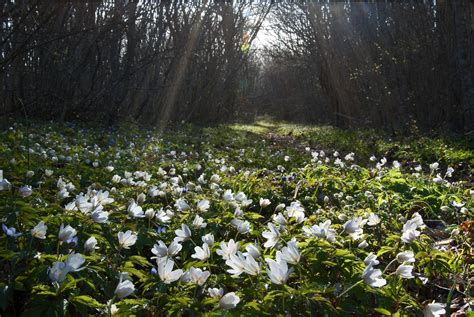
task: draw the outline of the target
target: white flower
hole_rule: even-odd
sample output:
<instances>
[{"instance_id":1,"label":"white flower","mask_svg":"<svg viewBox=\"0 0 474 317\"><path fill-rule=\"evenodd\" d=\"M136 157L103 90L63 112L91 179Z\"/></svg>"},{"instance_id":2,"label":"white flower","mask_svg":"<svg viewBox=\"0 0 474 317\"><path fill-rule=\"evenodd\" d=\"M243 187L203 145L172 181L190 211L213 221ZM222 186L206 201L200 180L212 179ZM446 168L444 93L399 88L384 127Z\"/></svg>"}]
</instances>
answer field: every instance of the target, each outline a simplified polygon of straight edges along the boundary
<instances>
[{"instance_id":1,"label":"white flower","mask_svg":"<svg viewBox=\"0 0 474 317\"><path fill-rule=\"evenodd\" d=\"M301 256L295 242L293 241L288 241L287 246L282 248L281 251L281 258L288 263L293 264L297 264L300 260Z\"/></svg>"},{"instance_id":2,"label":"white flower","mask_svg":"<svg viewBox=\"0 0 474 317\"><path fill-rule=\"evenodd\" d=\"M233 219L231 222L231 223L237 230L240 234L244 234L249 232L250 228L250 224L248 221L244 221L237 219Z\"/></svg>"},{"instance_id":3,"label":"white flower","mask_svg":"<svg viewBox=\"0 0 474 317\"><path fill-rule=\"evenodd\" d=\"M170 214L167 213L169 212L164 211L163 208L159 208L161 209L156 212L156 216L155 216L158 221L162 223L167 223L169 222L171 218Z\"/></svg>"},{"instance_id":4,"label":"white flower","mask_svg":"<svg viewBox=\"0 0 474 317\"><path fill-rule=\"evenodd\" d=\"M452 173L455 171L452 167L448 167L445 175L447 177L452 177Z\"/></svg>"},{"instance_id":5,"label":"white flower","mask_svg":"<svg viewBox=\"0 0 474 317\"><path fill-rule=\"evenodd\" d=\"M359 228L363 225L363 221L361 217L354 217L346 222L343 226L344 230L349 234L351 234L355 233L361 229Z\"/></svg>"},{"instance_id":6,"label":"white flower","mask_svg":"<svg viewBox=\"0 0 474 317\"><path fill-rule=\"evenodd\" d=\"M386 280L382 278L382 271L379 269L374 269L373 267L374 263L372 261L371 264L370 262L366 268L365 268L362 276L365 283L372 287L381 287L385 285L386 285L387 281Z\"/></svg>"},{"instance_id":7,"label":"white flower","mask_svg":"<svg viewBox=\"0 0 474 317\"><path fill-rule=\"evenodd\" d=\"M215 298L221 298L223 296L224 292L225 291L221 288L208 288L207 291L210 297Z\"/></svg>"},{"instance_id":8,"label":"white flower","mask_svg":"<svg viewBox=\"0 0 474 317\"><path fill-rule=\"evenodd\" d=\"M220 249L217 250L216 253L221 256L224 260L229 260L231 256L231 255L235 255L238 249L239 245L239 243L234 241L232 238L227 244L225 242L221 242L220 245Z\"/></svg>"},{"instance_id":9,"label":"white flower","mask_svg":"<svg viewBox=\"0 0 474 317\"><path fill-rule=\"evenodd\" d=\"M145 217L150 220L154 218L156 214L156 211L154 209L150 208L145 211Z\"/></svg>"},{"instance_id":10,"label":"white flower","mask_svg":"<svg viewBox=\"0 0 474 317\"><path fill-rule=\"evenodd\" d=\"M414 278L414 276L412 274L413 266L411 265L406 265L402 264L397 268L398 269L394 272L398 275L403 278L408 279Z\"/></svg>"},{"instance_id":11,"label":"white flower","mask_svg":"<svg viewBox=\"0 0 474 317\"><path fill-rule=\"evenodd\" d=\"M381 220L380 219L377 214L371 213L370 213L368 217L367 225L372 226L374 226L380 223Z\"/></svg>"},{"instance_id":12,"label":"white flower","mask_svg":"<svg viewBox=\"0 0 474 317\"><path fill-rule=\"evenodd\" d=\"M295 218L296 222L299 223L303 222L305 219L304 209L299 201L297 201L291 203L289 207L288 205L285 210L286 215L291 218Z\"/></svg>"},{"instance_id":13,"label":"white flower","mask_svg":"<svg viewBox=\"0 0 474 317\"><path fill-rule=\"evenodd\" d=\"M336 158L334 162L334 164L342 168L345 166L343 162L340 158Z\"/></svg>"},{"instance_id":14,"label":"white flower","mask_svg":"<svg viewBox=\"0 0 474 317\"><path fill-rule=\"evenodd\" d=\"M144 203L146 200L146 195L143 193L139 193L141 194L137 195L137 202L140 203Z\"/></svg>"},{"instance_id":15,"label":"white flower","mask_svg":"<svg viewBox=\"0 0 474 317\"><path fill-rule=\"evenodd\" d=\"M247 207L251 205L253 201L251 200L253 199L247 199L245 200L244 200L239 204L243 207Z\"/></svg>"},{"instance_id":16,"label":"white flower","mask_svg":"<svg viewBox=\"0 0 474 317\"><path fill-rule=\"evenodd\" d=\"M349 153L343 158L347 161L354 161L354 159L355 153L351 152L352 153Z\"/></svg>"},{"instance_id":17,"label":"white flower","mask_svg":"<svg viewBox=\"0 0 474 317\"><path fill-rule=\"evenodd\" d=\"M442 178L440 174L437 174L435 178L433 178L433 182L437 184L439 184L443 183L444 179Z\"/></svg>"},{"instance_id":18,"label":"white flower","mask_svg":"<svg viewBox=\"0 0 474 317\"><path fill-rule=\"evenodd\" d=\"M48 270L48 275L52 282L62 282L66 277L69 272L75 272L83 269L79 267L86 261L82 255L73 253L68 256L65 262L54 262L52 266Z\"/></svg>"},{"instance_id":19,"label":"white flower","mask_svg":"<svg viewBox=\"0 0 474 317\"><path fill-rule=\"evenodd\" d=\"M210 203L209 200L200 200L197 205L197 209L202 212L203 212L207 211L210 207Z\"/></svg>"},{"instance_id":20,"label":"white flower","mask_svg":"<svg viewBox=\"0 0 474 317\"><path fill-rule=\"evenodd\" d=\"M358 248L363 249L369 246L369 245L366 240L364 240L358 244Z\"/></svg>"},{"instance_id":21,"label":"white flower","mask_svg":"<svg viewBox=\"0 0 474 317\"><path fill-rule=\"evenodd\" d=\"M335 242L336 232L334 229L330 228L331 222L332 221L328 220L324 222L319 224L320 225L315 225L309 228L307 227L303 227L303 231L304 230L306 234L311 235L328 240L330 242Z\"/></svg>"},{"instance_id":22,"label":"white flower","mask_svg":"<svg viewBox=\"0 0 474 317\"><path fill-rule=\"evenodd\" d=\"M231 255L229 260L225 263L233 269L226 270L231 274L237 276L244 272L250 275L258 275L261 269L261 265L257 262L255 260L250 254L244 255L239 251L236 256L235 254Z\"/></svg>"},{"instance_id":23,"label":"white flower","mask_svg":"<svg viewBox=\"0 0 474 317\"><path fill-rule=\"evenodd\" d=\"M438 169L439 168L439 164L440 163L436 162L429 165L431 171L434 171Z\"/></svg>"},{"instance_id":24,"label":"white flower","mask_svg":"<svg viewBox=\"0 0 474 317\"><path fill-rule=\"evenodd\" d=\"M181 251L182 247L182 246L179 242L175 241L174 241L167 247L165 243L161 240L157 242L159 243L154 245L151 251L157 257L153 257L151 258L171 257L175 256Z\"/></svg>"},{"instance_id":25,"label":"white flower","mask_svg":"<svg viewBox=\"0 0 474 317\"><path fill-rule=\"evenodd\" d=\"M180 229L175 230L176 237L173 239L178 242L189 240L191 236L191 231L189 227L185 224L182 224Z\"/></svg>"},{"instance_id":26,"label":"white flower","mask_svg":"<svg viewBox=\"0 0 474 317\"><path fill-rule=\"evenodd\" d=\"M32 236L37 238L40 239L45 239L46 237L47 227L44 222L45 221L42 221L36 225L31 231Z\"/></svg>"},{"instance_id":27,"label":"white flower","mask_svg":"<svg viewBox=\"0 0 474 317\"><path fill-rule=\"evenodd\" d=\"M5 191L10 190L11 186L10 182L6 179L3 178L3 170L0 170L0 191Z\"/></svg>"},{"instance_id":28,"label":"white flower","mask_svg":"<svg viewBox=\"0 0 474 317\"><path fill-rule=\"evenodd\" d=\"M231 254L229 259L227 260L226 261L226 265L230 266L232 268L226 271L234 276L237 276L243 273L245 269L245 257L241 252L237 252L237 256L236 254Z\"/></svg>"},{"instance_id":29,"label":"white flower","mask_svg":"<svg viewBox=\"0 0 474 317\"><path fill-rule=\"evenodd\" d=\"M426 305L425 309L424 310L424 316L427 317L438 317L446 313L445 306L445 304L437 303L433 301L432 303Z\"/></svg>"},{"instance_id":30,"label":"white flower","mask_svg":"<svg viewBox=\"0 0 474 317\"><path fill-rule=\"evenodd\" d=\"M190 209L190 207L187 203L183 198L179 198L175 203L175 206L177 210L181 212L181 211L185 211L189 209Z\"/></svg>"},{"instance_id":31,"label":"white flower","mask_svg":"<svg viewBox=\"0 0 474 317\"><path fill-rule=\"evenodd\" d=\"M119 232L118 235L118 239L120 247L125 248L123 249L128 249L135 244L137 239L137 235L130 230L129 230L124 233L125 232Z\"/></svg>"},{"instance_id":32,"label":"white flower","mask_svg":"<svg viewBox=\"0 0 474 317\"><path fill-rule=\"evenodd\" d=\"M53 171L48 169L45 169L45 174L48 178L49 177L53 175Z\"/></svg>"},{"instance_id":33,"label":"white flower","mask_svg":"<svg viewBox=\"0 0 474 317\"><path fill-rule=\"evenodd\" d=\"M460 208L464 207L465 203L455 201L454 199L451 203L452 206L456 208Z\"/></svg>"},{"instance_id":34,"label":"white flower","mask_svg":"<svg viewBox=\"0 0 474 317\"><path fill-rule=\"evenodd\" d=\"M260 198L259 205L260 203L260 207L264 208L270 205L271 203L272 202L268 199Z\"/></svg>"},{"instance_id":35,"label":"white flower","mask_svg":"<svg viewBox=\"0 0 474 317\"><path fill-rule=\"evenodd\" d=\"M233 195L231 190L229 189L230 190L226 190L223 195L222 198L226 201L230 202L234 201L234 195Z\"/></svg>"},{"instance_id":36,"label":"white flower","mask_svg":"<svg viewBox=\"0 0 474 317\"><path fill-rule=\"evenodd\" d=\"M135 291L135 288L133 284L130 280L126 279L129 276L125 273L121 273L120 276L119 282L114 292L114 293L117 298L121 299L130 295Z\"/></svg>"},{"instance_id":37,"label":"white flower","mask_svg":"<svg viewBox=\"0 0 474 317\"><path fill-rule=\"evenodd\" d=\"M63 242L72 239L77 233L77 231L69 225L68 224L65 228L63 223L62 225L61 223L60 230L58 235L58 239Z\"/></svg>"},{"instance_id":38,"label":"white flower","mask_svg":"<svg viewBox=\"0 0 474 317\"><path fill-rule=\"evenodd\" d=\"M105 223L108 221L108 217L109 213L102 210L102 206L101 208L98 208L91 213L90 215L93 221L97 223Z\"/></svg>"},{"instance_id":39,"label":"white flower","mask_svg":"<svg viewBox=\"0 0 474 317\"><path fill-rule=\"evenodd\" d=\"M363 229L361 227L366 224L366 220L364 220L360 217L354 217L346 222L343 226L344 230L350 235L353 240L357 240L361 238L363 233Z\"/></svg>"},{"instance_id":40,"label":"white flower","mask_svg":"<svg viewBox=\"0 0 474 317\"><path fill-rule=\"evenodd\" d=\"M144 218L145 216L142 207L136 204L136 202L132 199L130 204L127 209L128 215L131 218Z\"/></svg>"},{"instance_id":41,"label":"white flower","mask_svg":"<svg viewBox=\"0 0 474 317\"><path fill-rule=\"evenodd\" d=\"M82 264L85 262L85 258L80 254L72 253L73 254L69 254L67 258L65 263L68 268L69 272L76 272L81 270L85 268L81 268Z\"/></svg>"},{"instance_id":42,"label":"white flower","mask_svg":"<svg viewBox=\"0 0 474 317\"><path fill-rule=\"evenodd\" d=\"M82 212L86 214L90 213L94 207L94 205L89 201L89 197L84 196L84 194L82 193L78 195L77 195L75 200L76 208L80 210ZM100 208L95 209L97 210L101 210L101 206Z\"/></svg>"},{"instance_id":43,"label":"white flower","mask_svg":"<svg viewBox=\"0 0 474 317\"><path fill-rule=\"evenodd\" d=\"M195 229L205 228L207 225L207 223L205 223L203 218L198 215L196 215L193 221L193 227L197 228Z\"/></svg>"},{"instance_id":44,"label":"white flower","mask_svg":"<svg viewBox=\"0 0 474 317\"><path fill-rule=\"evenodd\" d=\"M260 251L259 250L254 244L250 243L245 248L247 252L243 254L246 255L250 255L255 259L259 258L261 255Z\"/></svg>"},{"instance_id":45,"label":"white flower","mask_svg":"<svg viewBox=\"0 0 474 317\"><path fill-rule=\"evenodd\" d=\"M211 254L208 244L204 243L203 243L202 247L197 246L194 248L195 252L191 257L197 259L202 260L200 261L205 261L209 258Z\"/></svg>"},{"instance_id":46,"label":"white flower","mask_svg":"<svg viewBox=\"0 0 474 317\"><path fill-rule=\"evenodd\" d=\"M231 292L226 294L220 299L219 304L219 306L224 309L231 309L235 308L240 301L240 298L233 292Z\"/></svg>"},{"instance_id":47,"label":"white flower","mask_svg":"<svg viewBox=\"0 0 474 317\"><path fill-rule=\"evenodd\" d=\"M24 185L19 188L19 192L22 197L27 197L31 195L32 193L32 187L28 185Z\"/></svg>"},{"instance_id":48,"label":"white flower","mask_svg":"<svg viewBox=\"0 0 474 317\"><path fill-rule=\"evenodd\" d=\"M152 186L148 191L148 195L153 198L153 197L157 197L159 195L159 191L156 186Z\"/></svg>"},{"instance_id":49,"label":"white flower","mask_svg":"<svg viewBox=\"0 0 474 317\"><path fill-rule=\"evenodd\" d=\"M214 243L214 238L213 234L209 234L211 233L207 234L201 237L202 242L206 243L208 246L212 246Z\"/></svg>"},{"instance_id":50,"label":"white flower","mask_svg":"<svg viewBox=\"0 0 474 317\"><path fill-rule=\"evenodd\" d=\"M70 195L66 188L64 188L60 190L57 195L59 200L61 200L66 198L70 196Z\"/></svg>"},{"instance_id":51,"label":"white flower","mask_svg":"<svg viewBox=\"0 0 474 317\"><path fill-rule=\"evenodd\" d=\"M402 234L401 239L403 242L408 243L416 239L420 234L420 232L415 229L409 228L410 229L405 229Z\"/></svg>"},{"instance_id":52,"label":"white flower","mask_svg":"<svg viewBox=\"0 0 474 317\"><path fill-rule=\"evenodd\" d=\"M417 238L420 234L420 231L416 230L419 228L423 228L424 227L424 223L422 217L417 213L415 213L412 218L412 219L409 220L404 224L401 239L403 242L408 243L412 241Z\"/></svg>"},{"instance_id":53,"label":"white flower","mask_svg":"<svg viewBox=\"0 0 474 317\"><path fill-rule=\"evenodd\" d=\"M364 260L364 264L366 265L370 265L370 264L374 265L378 265L379 263L378 259L377 261L377 256L371 252L367 256Z\"/></svg>"},{"instance_id":54,"label":"white flower","mask_svg":"<svg viewBox=\"0 0 474 317\"><path fill-rule=\"evenodd\" d=\"M261 269L261 264L256 261L251 254L247 254L246 253L245 258L244 270L247 274L255 276L258 275Z\"/></svg>"},{"instance_id":55,"label":"white flower","mask_svg":"<svg viewBox=\"0 0 474 317\"><path fill-rule=\"evenodd\" d=\"M244 214L244 212L242 211L240 206L237 206L234 211L234 216L237 217L242 217Z\"/></svg>"},{"instance_id":56,"label":"white flower","mask_svg":"<svg viewBox=\"0 0 474 317\"><path fill-rule=\"evenodd\" d=\"M285 226L287 224L287 220L284 215L281 212L277 214L272 216L272 220L281 226Z\"/></svg>"},{"instance_id":57,"label":"white flower","mask_svg":"<svg viewBox=\"0 0 474 317\"><path fill-rule=\"evenodd\" d=\"M281 211L287 206L283 203L281 203L277 205L275 209L275 212Z\"/></svg>"},{"instance_id":58,"label":"white flower","mask_svg":"<svg viewBox=\"0 0 474 317\"><path fill-rule=\"evenodd\" d=\"M197 268L191 267L187 272L183 274L182 279L185 282L191 282L200 286L202 286L206 281L210 275L210 271L203 271L199 268Z\"/></svg>"},{"instance_id":59,"label":"white flower","mask_svg":"<svg viewBox=\"0 0 474 317\"><path fill-rule=\"evenodd\" d=\"M91 252L97 249L99 249L99 247L97 247L97 239L94 237L90 237L84 244L84 249Z\"/></svg>"},{"instance_id":60,"label":"white flower","mask_svg":"<svg viewBox=\"0 0 474 317\"><path fill-rule=\"evenodd\" d=\"M171 260L167 258L158 258L157 261L158 270L158 274L162 282L166 283L164 284L169 284L181 278L183 274L183 270L179 269L173 271L174 262Z\"/></svg>"},{"instance_id":61,"label":"white flower","mask_svg":"<svg viewBox=\"0 0 474 317\"><path fill-rule=\"evenodd\" d=\"M272 223L268 223L267 225L270 230L271 231L266 231L262 233L262 236L267 239L267 240L264 245L265 248L271 248L275 246L278 241L280 236L280 232L279 231Z\"/></svg>"},{"instance_id":62,"label":"white flower","mask_svg":"<svg viewBox=\"0 0 474 317\"><path fill-rule=\"evenodd\" d=\"M376 164L376 168L379 169L381 169L387 162L387 160L384 156L380 161L380 162Z\"/></svg>"},{"instance_id":63,"label":"white flower","mask_svg":"<svg viewBox=\"0 0 474 317\"><path fill-rule=\"evenodd\" d=\"M402 263L406 262L410 263L414 263L415 261L414 255L413 251L405 251L397 254L396 258L398 262Z\"/></svg>"},{"instance_id":64,"label":"white flower","mask_svg":"<svg viewBox=\"0 0 474 317\"><path fill-rule=\"evenodd\" d=\"M285 284L289 276L293 271L293 268L288 268L287 262L277 257L277 261L273 260L274 259L266 258L265 261L267 262L268 266L267 270L267 274L272 282L279 285Z\"/></svg>"},{"instance_id":65,"label":"white flower","mask_svg":"<svg viewBox=\"0 0 474 317\"><path fill-rule=\"evenodd\" d=\"M234 199L238 202L240 203L247 200L247 196L246 195L244 192L239 192L235 195Z\"/></svg>"},{"instance_id":66,"label":"white flower","mask_svg":"<svg viewBox=\"0 0 474 317\"><path fill-rule=\"evenodd\" d=\"M219 175L215 174L213 174L210 179L210 183L211 182L217 183L220 182L220 178L221 179Z\"/></svg>"},{"instance_id":67,"label":"white flower","mask_svg":"<svg viewBox=\"0 0 474 317\"><path fill-rule=\"evenodd\" d=\"M57 261L59 262L54 262L50 268L48 270L48 275L52 282L62 282L66 277L66 276L69 272L68 268L67 268L65 263L63 262Z\"/></svg>"}]
</instances>

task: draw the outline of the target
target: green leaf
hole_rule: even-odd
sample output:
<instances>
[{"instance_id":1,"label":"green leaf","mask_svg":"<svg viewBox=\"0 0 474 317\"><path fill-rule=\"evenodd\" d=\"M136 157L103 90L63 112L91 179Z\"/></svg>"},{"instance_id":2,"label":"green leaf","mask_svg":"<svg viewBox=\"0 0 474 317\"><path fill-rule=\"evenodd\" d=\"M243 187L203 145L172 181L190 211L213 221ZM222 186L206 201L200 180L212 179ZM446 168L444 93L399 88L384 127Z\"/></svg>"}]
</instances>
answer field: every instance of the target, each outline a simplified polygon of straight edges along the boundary
<instances>
[{"instance_id":1,"label":"green leaf","mask_svg":"<svg viewBox=\"0 0 474 317\"><path fill-rule=\"evenodd\" d=\"M70 298L69 301L75 304L78 304L87 306L91 308L103 308L105 305L98 302L98 301L87 295L78 295L80 296L75 296Z\"/></svg>"},{"instance_id":2,"label":"green leaf","mask_svg":"<svg viewBox=\"0 0 474 317\"><path fill-rule=\"evenodd\" d=\"M265 217L260 214L253 212L247 212L246 211L245 216L249 217L249 218L254 220L263 218Z\"/></svg>"},{"instance_id":3,"label":"green leaf","mask_svg":"<svg viewBox=\"0 0 474 317\"><path fill-rule=\"evenodd\" d=\"M374 310L379 313L386 316L391 316L391 312L383 308L375 308Z\"/></svg>"}]
</instances>

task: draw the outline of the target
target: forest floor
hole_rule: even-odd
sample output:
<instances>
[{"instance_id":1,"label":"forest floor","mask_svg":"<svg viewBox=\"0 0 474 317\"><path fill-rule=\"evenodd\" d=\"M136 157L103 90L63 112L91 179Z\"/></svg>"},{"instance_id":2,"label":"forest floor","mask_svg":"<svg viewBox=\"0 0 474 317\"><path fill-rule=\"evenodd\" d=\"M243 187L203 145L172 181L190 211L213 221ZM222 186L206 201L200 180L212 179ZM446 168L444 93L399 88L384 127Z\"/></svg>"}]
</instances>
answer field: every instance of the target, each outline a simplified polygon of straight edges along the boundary
<instances>
[{"instance_id":1,"label":"forest floor","mask_svg":"<svg viewBox=\"0 0 474 317\"><path fill-rule=\"evenodd\" d=\"M0 309L1 315L49 316L104 315L125 316L190 315L205 314L211 316L231 315L406 316L472 315L474 272L473 242L474 236L474 148L468 139L451 136L390 136L374 130L344 130L332 127L300 125L261 119L253 124L228 124L205 128L186 124L162 135L154 130L128 126L114 129L90 128L72 124L32 123L29 127L17 123L0 132L0 215L3 232L0 236Z\"/></svg>"}]
</instances>

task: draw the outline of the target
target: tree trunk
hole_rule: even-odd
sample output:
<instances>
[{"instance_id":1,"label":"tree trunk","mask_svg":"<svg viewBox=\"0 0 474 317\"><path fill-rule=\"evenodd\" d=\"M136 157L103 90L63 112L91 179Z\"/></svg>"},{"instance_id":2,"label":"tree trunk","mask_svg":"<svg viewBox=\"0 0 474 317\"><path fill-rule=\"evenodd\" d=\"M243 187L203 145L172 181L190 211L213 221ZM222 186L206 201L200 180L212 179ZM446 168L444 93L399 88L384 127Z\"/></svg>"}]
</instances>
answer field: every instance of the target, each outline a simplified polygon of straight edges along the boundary
<instances>
[{"instance_id":1,"label":"tree trunk","mask_svg":"<svg viewBox=\"0 0 474 317\"><path fill-rule=\"evenodd\" d=\"M471 59L472 55L472 38L471 13L473 6L468 0L456 0L451 2L454 17L455 37L455 47L454 56L456 63L456 75L459 86L459 97L464 115L464 129L466 133L474 133L474 78L473 80L474 70Z\"/></svg>"}]
</instances>

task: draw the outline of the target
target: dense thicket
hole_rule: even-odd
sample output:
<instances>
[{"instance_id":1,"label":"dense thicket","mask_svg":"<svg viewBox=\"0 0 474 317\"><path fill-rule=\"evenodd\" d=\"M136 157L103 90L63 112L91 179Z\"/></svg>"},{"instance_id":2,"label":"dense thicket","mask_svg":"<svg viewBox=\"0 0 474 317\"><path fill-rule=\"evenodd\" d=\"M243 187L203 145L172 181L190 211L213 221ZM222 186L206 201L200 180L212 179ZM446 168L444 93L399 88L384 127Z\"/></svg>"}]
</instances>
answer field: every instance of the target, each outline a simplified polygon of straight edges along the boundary
<instances>
[{"instance_id":1,"label":"dense thicket","mask_svg":"<svg viewBox=\"0 0 474 317\"><path fill-rule=\"evenodd\" d=\"M396 130L404 129L413 122L423 129L444 128L459 130L474 131L474 105L473 66L471 62L474 52L472 48L473 31L471 17L474 5L467 0L449 1L399 1L387 2L343 1L323 4L315 2L277 5L272 15L272 28L277 35L278 40L267 52L268 59L263 74L263 89L270 101L271 112L286 119L299 118L311 121L318 120L344 126L360 126L364 124Z\"/></svg>"},{"instance_id":2,"label":"dense thicket","mask_svg":"<svg viewBox=\"0 0 474 317\"><path fill-rule=\"evenodd\" d=\"M100 1L43 1L7 0L2 6L0 45L0 99L2 112L23 115L23 109L31 116L60 119L100 120L107 123L115 123L124 119L150 123L157 123L170 120L187 120L202 122L228 119L236 113L241 90L241 81L248 67L248 46L254 38L268 10L268 5L205 3L194 2L186 4L176 1L130 1L122 0Z\"/></svg>"},{"instance_id":3,"label":"dense thicket","mask_svg":"<svg viewBox=\"0 0 474 317\"><path fill-rule=\"evenodd\" d=\"M152 124L180 120L202 123L218 122L240 118L247 114L268 114L288 120L329 123L347 127L373 126L397 131L406 129L414 123L423 130L438 128L454 131L474 131L473 26L474 5L467 0L410 1L384 2L379 1L271 2L254 3L209 1L186 3L175 1L60 1L6 0L0 7L0 114L67 120L92 120L110 124L128 120ZM266 16L276 37L258 64L252 43Z\"/></svg>"}]
</instances>

